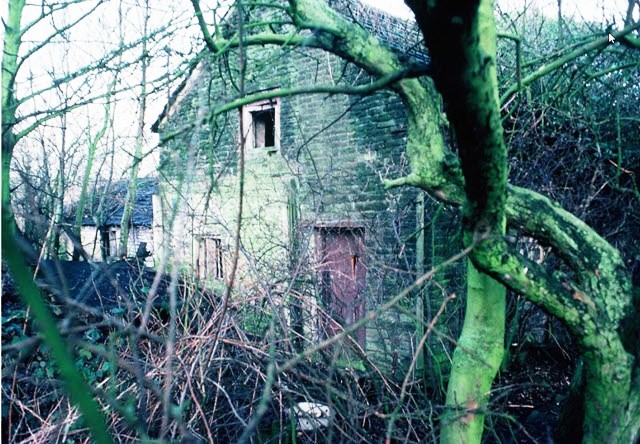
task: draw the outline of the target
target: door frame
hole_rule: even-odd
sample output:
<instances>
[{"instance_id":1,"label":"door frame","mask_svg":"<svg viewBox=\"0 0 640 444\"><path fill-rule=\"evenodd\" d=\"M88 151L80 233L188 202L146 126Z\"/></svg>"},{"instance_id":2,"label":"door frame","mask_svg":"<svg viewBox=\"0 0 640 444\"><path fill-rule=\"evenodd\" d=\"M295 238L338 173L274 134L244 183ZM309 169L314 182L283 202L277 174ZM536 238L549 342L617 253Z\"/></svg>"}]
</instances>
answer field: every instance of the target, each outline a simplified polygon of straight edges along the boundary
<instances>
[{"instance_id":1,"label":"door frame","mask_svg":"<svg viewBox=\"0 0 640 444\"><path fill-rule=\"evenodd\" d=\"M326 253L326 233L353 233L359 246L356 258L350 266L355 280L354 284L356 293L353 299L359 298L357 307L352 308L354 316L353 323L365 317L366 313L366 276L367 260L365 236L367 231L362 223L348 221L330 222L318 223L314 225L315 243L316 247L317 279L320 299L330 313L335 307L331 306L335 301L341 299L334 295L331 286L331 279L327 279L327 271L323 265ZM351 336L364 349L366 345L366 326L358 328ZM323 334L335 334L331 327L321 320L320 328ZM355 266L363 267L362 276L356 276Z\"/></svg>"}]
</instances>

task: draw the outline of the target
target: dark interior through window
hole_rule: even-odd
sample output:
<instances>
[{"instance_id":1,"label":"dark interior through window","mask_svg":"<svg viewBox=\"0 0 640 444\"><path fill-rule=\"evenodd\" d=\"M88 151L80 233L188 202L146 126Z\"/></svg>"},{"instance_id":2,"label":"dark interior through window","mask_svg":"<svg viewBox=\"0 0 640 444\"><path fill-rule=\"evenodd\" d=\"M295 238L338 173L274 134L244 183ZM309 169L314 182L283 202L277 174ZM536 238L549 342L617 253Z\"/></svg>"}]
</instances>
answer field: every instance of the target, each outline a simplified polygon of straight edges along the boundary
<instances>
[{"instance_id":1,"label":"dark interior through window","mask_svg":"<svg viewBox=\"0 0 640 444\"><path fill-rule=\"evenodd\" d=\"M257 111L252 113L255 137L255 142L254 144L255 148L275 147L275 110L272 108L267 110Z\"/></svg>"}]
</instances>

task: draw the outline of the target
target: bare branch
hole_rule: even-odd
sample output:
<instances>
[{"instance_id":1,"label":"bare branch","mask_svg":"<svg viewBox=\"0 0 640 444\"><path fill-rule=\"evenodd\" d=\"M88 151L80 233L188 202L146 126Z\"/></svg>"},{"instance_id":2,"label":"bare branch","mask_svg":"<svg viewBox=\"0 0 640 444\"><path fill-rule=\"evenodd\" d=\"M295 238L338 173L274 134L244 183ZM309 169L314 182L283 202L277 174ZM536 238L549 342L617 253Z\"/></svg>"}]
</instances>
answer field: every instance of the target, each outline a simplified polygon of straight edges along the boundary
<instances>
[{"instance_id":1,"label":"bare branch","mask_svg":"<svg viewBox=\"0 0 640 444\"><path fill-rule=\"evenodd\" d=\"M506 90L501 97L499 102L502 107L510 98L514 94L521 88L530 84L542 77L557 70L564 65L590 52L604 48L610 44L608 36L603 36L597 38L592 41L581 46L569 53L557 59L552 62L542 66L532 73L522 79L519 84L515 84ZM618 40L624 41L625 36L640 28L640 24L635 24L620 31L610 33Z\"/></svg>"}]
</instances>

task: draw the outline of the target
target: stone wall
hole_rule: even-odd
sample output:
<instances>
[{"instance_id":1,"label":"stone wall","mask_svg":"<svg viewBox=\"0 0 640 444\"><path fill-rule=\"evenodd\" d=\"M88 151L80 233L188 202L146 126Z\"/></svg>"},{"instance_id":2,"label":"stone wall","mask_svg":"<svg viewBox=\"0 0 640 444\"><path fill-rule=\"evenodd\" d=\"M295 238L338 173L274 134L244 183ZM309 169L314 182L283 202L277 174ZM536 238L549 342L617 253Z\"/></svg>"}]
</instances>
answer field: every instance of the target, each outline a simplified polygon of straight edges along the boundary
<instances>
[{"instance_id":1,"label":"stone wall","mask_svg":"<svg viewBox=\"0 0 640 444\"><path fill-rule=\"evenodd\" d=\"M135 257L139 247L140 243L145 242L147 251L154 254L154 241L153 230L149 227L142 227L134 226L129 231L127 247L127 257ZM102 261L101 244L101 239L99 231L95 226L83 226L81 229L81 242L84 249L91 258L95 261ZM112 246L119 246L121 231L120 227L112 227L110 228L114 233L114 241ZM145 263L150 266L154 265L154 258L148 258ZM110 257L115 258L118 254L112 253ZM67 249L72 252L72 245Z\"/></svg>"},{"instance_id":2,"label":"stone wall","mask_svg":"<svg viewBox=\"0 0 640 444\"><path fill-rule=\"evenodd\" d=\"M260 287L264 294L283 304L292 287L310 306L323 307L317 296L315 234L317 225L347 223L364 229L367 272L366 310L374 310L414 280L416 275L415 247L418 233L415 207L417 191L410 189L384 191L381 180L406 174L408 168L404 153L406 120L402 103L392 91L384 90L364 97L326 94L300 95L280 98L280 131L279 150L275 152L253 148L246 150L240 280L245 286ZM177 106L160 129L161 137L174 134L163 149L164 188L165 227L171 227L165 235L172 240L175 256L188 268L195 268L199 255L197 239L205 235L219 236L225 249L225 266L228 270L238 209L239 110L234 110L214 117L204 124L198 123L213 110L236 97L234 71L237 54L232 53L223 59L203 64L184 92ZM249 49L245 93L296 86L363 84L369 80L364 72L340 59L317 50L300 48L283 51L260 47ZM369 324L366 333L367 352L374 363L405 369L415 344L415 301L409 298L401 302L402 309L385 313ZM305 331L312 332L317 311L314 307L305 316ZM288 322L290 314L284 309L281 320Z\"/></svg>"}]
</instances>

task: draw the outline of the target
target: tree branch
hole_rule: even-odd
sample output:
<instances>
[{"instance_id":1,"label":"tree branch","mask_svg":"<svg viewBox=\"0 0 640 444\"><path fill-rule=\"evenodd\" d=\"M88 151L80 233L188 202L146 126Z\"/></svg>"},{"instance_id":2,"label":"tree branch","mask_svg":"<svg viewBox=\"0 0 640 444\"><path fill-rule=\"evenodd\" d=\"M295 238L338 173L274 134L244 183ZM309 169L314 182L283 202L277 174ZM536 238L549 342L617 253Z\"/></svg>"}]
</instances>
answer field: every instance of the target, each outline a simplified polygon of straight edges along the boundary
<instances>
[{"instance_id":1,"label":"tree branch","mask_svg":"<svg viewBox=\"0 0 640 444\"><path fill-rule=\"evenodd\" d=\"M557 59L552 62L542 66L532 73L521 80L520 85L516 84L507 89L500 99L500 106L504 105L510 98L514 94L521 88L530 84L542 77L556 70L566 64L592 51L604 48L609 44L608 36L602 36L577 48L571 52ZM618 32L610 33L618 40L624 41L624 37L636 30L640 28L640 24L629 26Z\"/></svg>"},{"instance_id":2,"label":"tree branch","mask_svg":"<svg viewBox=\"0 0 640 444\"><path fill-rule=\"evenodd\" d=\"M44 39L38 44L29 50L20 60L17 65L16 71L18 71L24 62L31 56L50 43L52 39L70 29L75 26L94 12L100 5L104 3L104 0L100 0L89 10L74 21L59 29L54 32Z\"/></svg>"},{"instance_id":3,"label":"tree branch","mask_svg":"<svg viewBox=\"0 0 640 444\"><path fill-rule=\"evenodd\" d=\"M407 76L411 72L407 69L377 79L368 84L353 86L320 85L312 86L305 86L289 88L279 88L248 95L231 101L214 109L209 112L199 120L191 122L190 124L162 136L160 143L165 143L181 134L209 121L214 117L234 109L238 109L246 105L259 101L305 94L337 94L366 95L388 86Z\"/></svg>"}]
</instances>

